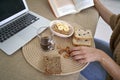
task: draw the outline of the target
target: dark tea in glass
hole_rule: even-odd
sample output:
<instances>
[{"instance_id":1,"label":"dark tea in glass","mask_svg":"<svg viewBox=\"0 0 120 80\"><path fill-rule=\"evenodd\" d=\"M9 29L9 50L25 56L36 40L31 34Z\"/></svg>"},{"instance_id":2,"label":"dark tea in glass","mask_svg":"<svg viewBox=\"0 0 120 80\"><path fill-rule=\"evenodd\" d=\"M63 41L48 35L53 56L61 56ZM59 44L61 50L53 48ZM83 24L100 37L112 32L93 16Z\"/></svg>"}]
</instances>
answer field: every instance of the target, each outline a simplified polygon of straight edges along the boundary
<instances>
[{"instance_id":1,"label":"dark tea in glass","mask_svg":"<svg viewBox=\"0 0 120 80\"><path fill-rule=\"evenodd\" d=\"M42 48L42 49L47 50L51 50L52 46L53 46L50 38L46 36L47 37L42 37L41 40L40 44Z\"/></svg>"}]
</instances>

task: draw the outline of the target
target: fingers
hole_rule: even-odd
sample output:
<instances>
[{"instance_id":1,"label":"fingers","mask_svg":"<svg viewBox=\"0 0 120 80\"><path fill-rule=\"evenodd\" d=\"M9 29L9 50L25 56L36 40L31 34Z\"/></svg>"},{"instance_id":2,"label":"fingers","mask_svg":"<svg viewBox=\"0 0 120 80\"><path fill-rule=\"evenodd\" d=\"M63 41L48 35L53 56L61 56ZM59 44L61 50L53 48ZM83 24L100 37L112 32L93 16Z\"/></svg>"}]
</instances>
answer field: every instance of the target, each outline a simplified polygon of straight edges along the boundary
<instances>
[{"instance_id":1,"label":"fingers","mask_svg":"<svg viewBox=\"0 0 120 80\"><path fill-rule=\"evenodd\" d=\"M80 63L87 63L87 60L85 59L76 60Z\"/></svg>"},{"instance_id":2,"label":"fingers","mask_svg":"<svg viewBox=\"0 0 120 80\"><path fill-rule=\"evenodd\" d=\"M85 55L79 55L81 54L73 56L73 59L76 60L84 59L85 57Z\"/></svg>"},{"instance_id":3,"label":"fingers","mask_svg":"<svg viewBox=\"0 0 120 80\"><path fill-rule=\"evenodd\" d=\"M70 54L72 58L76 61L80 63L86 63L87 62L85 50L84 52L83 49L85 47L75 47L71 49L71 53Z\"/></svg>"},{"instance_id":4,"label":"fingers","mask_svg":"<svg viewBox=\"0 0 120 80\"><path fill-rule=\"evenodd\" d=\"M74 47L70 50L73 51L81 50L81 49L80 45L79 47Z\"/></svg>"},{"instance_id":5,"label":"fingers","mask_svg":"<svg viewBox=\"0 0 120 80\"><path fill-rule=\"evenodd\" d=\"M85 55L75 55L77 56L73 56L73 59L78 62L81 63L87 63L87 59L86 59Z\"/></svg>"},{"instance_id":6,"label":"fingers","mask_svg":"<svg viewBox=\"0 0 120 80\"><path fill-rule=\"evenodd\" d=\"M72 56L79 55L77 54L81 55L86 53L86 51L82 49L84 48L82 47L75 47L70 50L70 55Z\"/></svg>"},{"instance_id":7,"label":"fingers","mask_svg":"<svg viewBox=\"0 0 120 80\"><path fill-rule=\"evenodd\" d=\"M80 63L86 63L86 59L85 54L80 51L76 50L78 51L74 51L70 54L73 59L74 60L79 62Z\"/></svg>"},{"instance_id":8,"label":"fingers","mask_svg":"<svg viewBox=\"0 0 120 80\"><path fill-rule=\"evenodd\" d=\"M69 54L72 56L73 56L77 55L82 54L79 50L75 50L77 51L73 51Z\"/></svg>"}]
</instances>

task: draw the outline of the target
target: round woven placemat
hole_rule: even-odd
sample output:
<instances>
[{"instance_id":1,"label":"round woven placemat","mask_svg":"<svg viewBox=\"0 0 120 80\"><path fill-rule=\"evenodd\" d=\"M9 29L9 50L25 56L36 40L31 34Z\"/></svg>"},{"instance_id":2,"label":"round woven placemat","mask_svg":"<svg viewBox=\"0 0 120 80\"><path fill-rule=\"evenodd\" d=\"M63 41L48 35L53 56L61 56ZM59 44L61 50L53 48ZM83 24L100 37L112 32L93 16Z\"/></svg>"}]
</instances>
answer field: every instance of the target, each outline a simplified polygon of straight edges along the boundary
<instances>
[{"instance_id":1,"label":"round woven placemat","mask_svg":"<svg viewBox=\"0 0 120 80\"><path fill-rule=\"evenodd\" d=\"M68 46L70 47L74 46L72 44L72 38L62 38L55 36L54 35L55 45L55 49L51 51L45 51L41 49L40 42L38 37L34 38L32 41L27 44L22 48L23 54L23 55L28 63L33 66L33 67L39 71L44 72L45 72L44 69L44 65L43 67L44 62L43 60L43 56L47 55L50 56L60 56L61 60L61 64L62 72L61 74L56 74L59 75L66 75L75 73L80 71L84 69L88 64L89 63L81 64L80 64L72 59L73 58L64 58L62 54L61 56L58 52L58 46L64 48ZM41 34L43 35L43 33L46 34L50 34L50 30L48 29L46 30Z\"/></svg>"}]
</instances>

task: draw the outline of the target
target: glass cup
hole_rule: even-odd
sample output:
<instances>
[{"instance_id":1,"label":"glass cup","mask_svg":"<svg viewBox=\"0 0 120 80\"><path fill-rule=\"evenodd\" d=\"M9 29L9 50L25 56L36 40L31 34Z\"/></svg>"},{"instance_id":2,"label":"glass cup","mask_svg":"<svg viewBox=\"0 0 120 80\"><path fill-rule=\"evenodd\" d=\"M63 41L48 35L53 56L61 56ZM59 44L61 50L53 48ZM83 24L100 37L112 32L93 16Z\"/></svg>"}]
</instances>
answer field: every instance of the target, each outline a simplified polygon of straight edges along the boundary
<instances>
[{"instance_id":1,"label":"glass cup","mask_svg":"<svg viewBox=\"0 0 120 80\"><path fill-rule=\"evenodd\" d=\"M55 46L55 40L54 42L53 37L54 35L50 32L45 32L39 33L42 31L46 29L50 29L47 27L48 28L44 27L41 27L39 30L38 28L37 35L40 40L40 44L41 48L45 51L54 50Z\"/></svg>"}]
</instances>

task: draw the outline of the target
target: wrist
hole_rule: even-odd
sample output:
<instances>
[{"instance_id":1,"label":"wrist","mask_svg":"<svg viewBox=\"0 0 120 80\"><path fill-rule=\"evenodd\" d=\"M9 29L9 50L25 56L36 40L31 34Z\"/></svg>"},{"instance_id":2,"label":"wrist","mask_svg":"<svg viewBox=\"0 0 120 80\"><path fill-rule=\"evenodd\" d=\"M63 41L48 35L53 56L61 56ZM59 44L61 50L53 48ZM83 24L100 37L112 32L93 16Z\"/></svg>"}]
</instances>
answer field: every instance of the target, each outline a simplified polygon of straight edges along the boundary
<instances>
[{"instance_id":1,"label":"wrist","mask_svg":"<svg viewBox=\"0 0 120 80\"><path fill-rule=\"evenodd\" d=\"M108 58L109 60L109 56L107 55L108 54L102 51L100 51L100 59L99 57L98 62L100 62L102 65Z\"/></svg>"},{"instance_id":2,"label":"wrist","mask_svg":"<svg viewBox=\"0 0 120 80\"><path fill-rule=\"evenodd\" d=\"M106 53L101 50L100 49L98 54L99 54L98 62L102 63L107 57L107 53Z\"/></svg>"}]
</instances>

